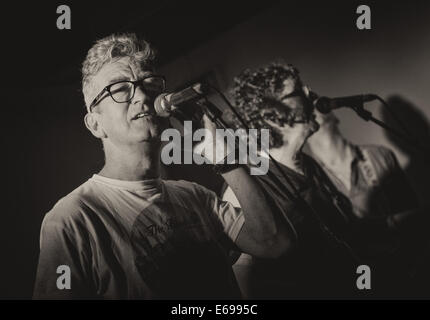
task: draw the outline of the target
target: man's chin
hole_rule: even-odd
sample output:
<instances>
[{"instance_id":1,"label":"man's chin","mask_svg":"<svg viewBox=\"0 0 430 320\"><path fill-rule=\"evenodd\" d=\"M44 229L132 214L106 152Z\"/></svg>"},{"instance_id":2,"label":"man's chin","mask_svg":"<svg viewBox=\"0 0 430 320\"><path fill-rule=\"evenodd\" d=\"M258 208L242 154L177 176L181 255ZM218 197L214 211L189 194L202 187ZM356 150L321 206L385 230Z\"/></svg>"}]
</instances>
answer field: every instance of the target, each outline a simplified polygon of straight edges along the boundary
<instances>
[{"instance_id":1,"label":"man's chin","mask_svg":"<svg viewBox=\"0 0 430 320\"><path fill-rule=\"evenodd\" d=\"M159 135L147 134L147 135L140 137L138 140L139 143L144 143L148 145L160 146L161 144L161 135Z\"/></svg>"},{"instance_id":2,"label":"man's chin","mask_svg":"<svg viewBox=\"0 0 430 320\"><path fill-rule=\"evenodd\" d=\"M163 131L169 127L169 123L167 118L163 118L154 116L147 118L141 122L137 128L137 130L141 131L145 131L145 133L143 133L149 136L160 136Z\"/></svg>"},{"instance_id":3,"label":"man's chin","mask_svg":"<svg viewBox=\"0 0 430 320\"><path fill-rule=\"evenodd\" d=\"M160 142L161 140L161 134L163 130L161 130L160 126L153 124L150 126L145 126L144 128L140 128L134 132L133 136L135 136L133 140L139 143L144 142Z\"/></svg>"}]
</instances>

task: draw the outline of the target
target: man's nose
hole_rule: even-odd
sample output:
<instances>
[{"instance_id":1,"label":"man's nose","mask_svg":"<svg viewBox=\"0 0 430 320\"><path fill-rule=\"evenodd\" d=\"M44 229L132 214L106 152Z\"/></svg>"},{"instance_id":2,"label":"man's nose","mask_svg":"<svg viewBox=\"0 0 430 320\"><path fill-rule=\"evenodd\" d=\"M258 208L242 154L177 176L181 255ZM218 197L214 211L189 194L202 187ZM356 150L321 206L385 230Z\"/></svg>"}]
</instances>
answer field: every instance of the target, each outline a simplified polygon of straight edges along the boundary
<instances>
[{"instance_id":1,"label":"man's nose","mask_svg":"<svg viewBox=\"0 0 430 320\"><path fill-rule=\"evenodd\" d=\"M136 86L134 96L132 100L132 104L142 104L147 108L149 104L152 108L153 107L152 105L151 96L146 93L140 86Z\"/></svg>"}]
</instances>

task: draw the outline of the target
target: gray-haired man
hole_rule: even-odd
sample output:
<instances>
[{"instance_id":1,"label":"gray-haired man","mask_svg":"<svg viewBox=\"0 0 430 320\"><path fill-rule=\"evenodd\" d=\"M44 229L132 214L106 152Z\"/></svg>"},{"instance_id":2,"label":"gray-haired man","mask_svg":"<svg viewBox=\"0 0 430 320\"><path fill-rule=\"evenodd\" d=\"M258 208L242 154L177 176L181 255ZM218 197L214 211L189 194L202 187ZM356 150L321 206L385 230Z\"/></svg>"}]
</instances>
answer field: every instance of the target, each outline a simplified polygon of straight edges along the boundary
<instances>
[{"instance_id":1,"label":"gray-haired man","mask_svg":"<svg viewBox=\"0 0 430 320\"><path fill-rule=\"evenodd\" d=\"M113 35L98 41L89 51L83 66L83 91L88 112L84 122L94 136L102 140L106 163L101 171L58 202L45 217L42 226L40 243L41 247L34 298L238 298L237 286L232 272L229 251L235 248L263 257L281 256L289 246L288 231L284 228L278 229L274 213L267 203L259 185L242 167L232 166L221 174L242 204L242 211L218 199L214 193L196 184L183 181L164 181L159 178L161 133L167 126L167 120L157 117L153 107L154 98L164 90L164 79L153 72L154 53L146 42L138 41L135 35ZM68 287L58 286L57 267L64 265L70 268L71 281ZM205 117L206 128L214 132L215 125Z\"/></svg>"}]
</instances>

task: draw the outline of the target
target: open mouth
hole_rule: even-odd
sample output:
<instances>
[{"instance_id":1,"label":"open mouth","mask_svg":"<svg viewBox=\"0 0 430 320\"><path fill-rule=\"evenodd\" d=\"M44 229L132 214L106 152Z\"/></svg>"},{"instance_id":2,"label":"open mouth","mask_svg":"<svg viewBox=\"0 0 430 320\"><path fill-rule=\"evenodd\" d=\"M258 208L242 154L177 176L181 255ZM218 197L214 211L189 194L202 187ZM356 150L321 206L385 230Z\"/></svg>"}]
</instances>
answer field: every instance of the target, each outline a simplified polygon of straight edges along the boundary
<instances>
[{"instance_id":1,"label":"open mouth","mask_svg":"<svg viewBox=\"0 0 430 320\"><path fill-rule=\"evenodd\" d=\"M132 118L132 120L134 120L142 118L149 116L152 116L152 114L146 112L143 112L139 113Z\"/></svg>"}]
</instances>

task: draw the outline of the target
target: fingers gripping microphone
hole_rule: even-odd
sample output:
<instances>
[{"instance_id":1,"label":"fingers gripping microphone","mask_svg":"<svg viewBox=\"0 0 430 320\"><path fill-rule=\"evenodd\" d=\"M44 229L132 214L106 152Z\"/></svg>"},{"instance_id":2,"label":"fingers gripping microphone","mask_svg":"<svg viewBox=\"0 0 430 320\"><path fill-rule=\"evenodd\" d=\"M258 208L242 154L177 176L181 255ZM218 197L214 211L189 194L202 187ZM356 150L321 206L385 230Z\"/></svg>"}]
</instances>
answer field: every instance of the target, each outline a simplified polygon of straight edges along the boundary
<instances>
[{"instance_id":1,"label":"fingers gripping microphone","mask_svg":"<svg viewBox=\"0 0 430 320\"><path fill-rule=\"evenodd\" d=\"M158 116L163 117L168 117L177 110L181 109L181 104L188 102L194 101L202 98L206 93L207 95L208 87L201 83L197 83L192 86L186 88L178 92L170 93L163 93L157 96L154 102L154 108Z\"/></svg>"},{"instance_id":2,"label":"fingers gripping microphone","mask_svg":"<svg viewBox=\"0 0 430 320\"><path fill-rule=\"evenodd\" d=\"M362 95L358 95L334 98L322 97L317 98L313 103L316 109L320 112L325 114L335 109L343 107L354 107L358 105L362 105L365 102L376 100L378 97L373 94L364 94Z\"/></svg>"}]
</instances>

